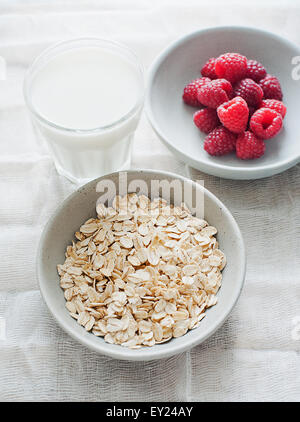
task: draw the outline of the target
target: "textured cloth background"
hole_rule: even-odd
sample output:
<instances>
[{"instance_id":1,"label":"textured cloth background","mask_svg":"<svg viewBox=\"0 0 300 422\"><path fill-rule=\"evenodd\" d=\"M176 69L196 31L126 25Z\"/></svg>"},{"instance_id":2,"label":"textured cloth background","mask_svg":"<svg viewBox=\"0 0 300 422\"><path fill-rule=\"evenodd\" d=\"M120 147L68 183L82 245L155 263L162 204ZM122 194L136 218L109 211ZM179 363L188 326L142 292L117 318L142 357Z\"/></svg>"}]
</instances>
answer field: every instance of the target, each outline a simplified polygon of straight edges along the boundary
<instances>
[{"instance_id":1,"label":"textured cloth background","mask_svg":"<svg viewBox=\"0 0 300 422\"><path fill-rule=\"evenodd\" d=\"M58 327L48 312L39 293L35 270L35 258L37 245L43 226L59 203L76 188L70 182L57 174L46 149L34 136L24 104L22 86L25 70L34 57L50 44L61 39L86 35L108 37L126 43L136 51L147 68L162 48L183 34L203 27L227 24L249 25L273 31L299 44L300 1L247 2L122 0L92 1L0 0L0 54L7 61L7 79L0 82L0 192L1 196L0 219L0 327L6 319L6 339L0 340L0 400L92 400L139 401L143 400L222 401L247 400L300 401L300 341L297 337L296 316L300 317L300 240L300 165L272 178L255 181L231 181L193 172L195 178L204 180L205 186L220 198L230 209L240 225L247 246L248 266L245 286L237 306L224 326L209 340L185 354L160 361L137 363L118 361L93 353L75 342ZM184 174L184 165L176 160L157 138L143 115L136 135L133 152L133 167L157 168Z\"/></svg>"}]
</instances>

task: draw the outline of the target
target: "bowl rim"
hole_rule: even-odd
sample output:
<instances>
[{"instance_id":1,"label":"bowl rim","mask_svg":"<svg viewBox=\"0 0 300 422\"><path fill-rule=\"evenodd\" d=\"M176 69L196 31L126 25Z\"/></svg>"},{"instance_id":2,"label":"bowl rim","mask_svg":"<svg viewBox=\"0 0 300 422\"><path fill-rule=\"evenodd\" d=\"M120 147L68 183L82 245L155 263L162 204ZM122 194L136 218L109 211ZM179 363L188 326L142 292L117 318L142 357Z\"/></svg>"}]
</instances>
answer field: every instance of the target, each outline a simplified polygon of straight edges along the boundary
<instances>
[{"instance_id":1,"label":"bowl rim","mask_svg":"<svg viewBox=\"0 0 300 422\"><path fill-rule=\"evenodd\" d=\"M269 175L277 173L290 167L300 162L300 152L289 158L272 164L257 165L250 167L237 166L233 167L227 164L223 164L211 162L205 162L200 159L195 160L193 156L186 153L183 148L179 148L169 141L169 136L164 133L160 128L155 119L151 103L151 92L154 80L160 66L169 54L186 42L199 36L199 35L217 32L232 31L238 31L270 37L286 45L287 47L297 49L300 56L300 47L296 44L273 32L253 27L234 25L226 25L222 26L209 27L192 32L180 37L171 43L156 57L149 70L146 89L145 110L146 114L153 129L166 146L174 153L184 159L185 162L199 168L199 164L210 170L210 174L214 174L214 169L226 172L230 179L230 173L236 176L240 174L249 175L252 179L256 172L269 172L265 175L258 175L258 177L266 177ZM203 167L205 173L206 171Z\"/></svg>"},{"instance_id":2,"label":"bowl rim","mask_svg":"<svg viewBox=\"0 0 300 422\"><path fill-rule=\"evenodd\" d=\"M116 359L138 361L154 360L168 357L182 353L203 342L220 328L229 316L237 301L241 293L244 284L246 271L246 255L244 241L239 227L236 221L226 206L213 194L206 188L194 181L185 177L171 172L149 169L135 169L133 170L128 170L127 173L136 173L141 177L143 173L152 174L176 178L184 182L188 182L203 190L208 197L210 197L217 207L221 208L229 219L241 252L241 259L237 276L239 281L226 307L225 312L213 323L214 327L204 331L194 331L194 336L187 342L183 343L164 351L158 348L150 347L135 350L117 345L112 345L117 348L114 350L107 350L108 343L103 342L96 346L87 336L85 337L73 331L69 323L56 313L56 306L52 304L49 298L45 287L46 283L43 278L42 264L43 244L49 232L58 215L63 209L73 198L81 193L83 189L87 188L105 177L110 177L120 172L114 172L97 178L81 186L65 198L61 204L57 207L47 222L43 229L38 246L36 261L36 272L39 286L42 297L48 309L60 327L75 340L97 353L111 357Z\"/></svg>"}]
</instances>

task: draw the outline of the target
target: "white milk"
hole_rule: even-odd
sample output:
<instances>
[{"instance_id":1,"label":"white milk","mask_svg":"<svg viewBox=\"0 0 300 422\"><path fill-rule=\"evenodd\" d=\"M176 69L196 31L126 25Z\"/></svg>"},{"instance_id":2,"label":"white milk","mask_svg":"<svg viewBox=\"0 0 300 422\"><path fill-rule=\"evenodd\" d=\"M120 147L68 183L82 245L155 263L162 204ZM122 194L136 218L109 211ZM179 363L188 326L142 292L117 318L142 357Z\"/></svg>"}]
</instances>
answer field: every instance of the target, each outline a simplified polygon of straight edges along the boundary
<instances>
[{"instance_id":1,"label":"white milk","mask_svg":"<svg viewBox=\"0 0 300 422\"><path fill-rule=\"evenodd\" d=\"M59 172L74 180L83 181L114 171L128 168L130 164L130 144L140 115L143 92L143 83L141 71L126 49L122 50L117 44L99 40L100 45L90 45L86 39L87 45L74 47L74 41L60 44L68 47L63 51L55 52L54 46L52 57L44 59L41 64L37 62L43 58L43 53L33 65L31 70L30 81L25 81L25 99L30 102L29 107L33 112L34 120L39 131L47 142L52 152L56 166ZM66 44L71 44L72 50Z\"/></svg>"}]
</instances>

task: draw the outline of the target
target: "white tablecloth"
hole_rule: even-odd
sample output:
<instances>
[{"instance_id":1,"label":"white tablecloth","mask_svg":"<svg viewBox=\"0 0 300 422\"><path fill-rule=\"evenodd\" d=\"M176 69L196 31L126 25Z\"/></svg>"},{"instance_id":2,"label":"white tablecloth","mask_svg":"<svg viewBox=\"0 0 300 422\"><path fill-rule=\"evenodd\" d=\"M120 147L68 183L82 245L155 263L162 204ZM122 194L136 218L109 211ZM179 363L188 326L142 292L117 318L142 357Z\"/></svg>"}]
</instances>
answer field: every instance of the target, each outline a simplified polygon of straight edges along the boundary
<instances>
[{"instance_id":1,"label":"white tablecloth","mask_svg":"<svg viewBox=\"0 0 300 422\"><path fill-rule=\"evenodd\" d=\"M195 172L194 176L205 181L205 186L220 198L230 209L240 225L247 246L248 266L245 286L237 306L224 326L209 340L187 353L164 360L138 363L119 361L95 354L74 341L59 328L50 315L39 293L35 269L35 258L37 245L43 226L59 203L74 190L74 185L57 174L47 150L35 139L24 104L22 93L22 82L26 68L35 56L52 42L67 38L87 35L108 37L126 43L136 51L147 68L156 55L169 43L183 34L207 26L230 24L248 25L271 30L299 44L300 1L247 2L122 0L92 1L1 0L0 5L0 54L7 61L7 79L0 82L0 192L1 196L0 221L0 400L83 400L147 401L152 400L208 401L261 400L299 401L300 397L300 268L299 242L300 165L276 176L258 181L230 181ZM184 174L184 165L176 160L157 138L143 115L136 135L133 152L133 167L157 168Z\"/></svg>"}]
</instances>

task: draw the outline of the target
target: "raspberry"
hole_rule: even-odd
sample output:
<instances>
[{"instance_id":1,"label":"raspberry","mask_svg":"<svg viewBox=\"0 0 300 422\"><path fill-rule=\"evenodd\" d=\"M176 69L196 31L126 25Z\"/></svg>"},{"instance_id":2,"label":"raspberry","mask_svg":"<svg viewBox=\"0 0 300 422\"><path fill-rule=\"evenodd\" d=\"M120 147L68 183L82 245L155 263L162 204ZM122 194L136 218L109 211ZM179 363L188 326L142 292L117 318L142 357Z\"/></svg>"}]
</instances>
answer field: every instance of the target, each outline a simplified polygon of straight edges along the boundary
<instances>
[{"instance_id":1,"label":"raspberry","mask_svg":"<svg viewBox=\"0 0 300 422\"><path fill-rule=\"evenodd\" d=\"M260 81L259 84L262 88L264 93L264 99L274 99L279 100L281 101L283 97L281 88L279 80L274 76L266 74L268 75Z\"/></svg>"},{"instance_id":2,"label":"raspberry","mask_svg":"<svg viewBox=\"0 0 300 422\"><path fill-rule=\"evenodd\" d=\"M243 132L246 128L249 114L249 110L246 102L243 98L239 97L235 97L235 98L219 106L217 110L218 117L223 125L232 132L239 133Z\"/></svg>"},{"instance_id":3,"label":"raspberry","mask_svg":"<svg viewBox=\"0 0 300 422\"><path fill-rule=\"evenodd\" d=\"M252 79L246 78L237 83L235 87L235 95L241 97L247 102L248 106L252 106L257 108L260 104L262 100L264 94L262 88L255 82Z\"/></svg>"},{"instance_id":4,"label":"raspberry","mask_svg":"<svg viewBox=\"0 0 300 422\"><path fill-rule=\"evenodd\" d=\"M204 147L205 151L211 155L218 156L224 155L235 150L236 136L227 129L221 126L219 126L207 135L204 142Z\"/></svg>"},{"instance_id":5,"label":"raspberry","mask_svg":"<svg viewBox=\"0 0 300 422\"><path fill-rule=\"evenodd\" d=\"M261 104L261 107L268 108L277 111L280 115L281 113L282 118L284 118L286 113L286 107L281 101L277 100L269 99L265 99L267 100L263 100Z\"/></svg>"},{"instance_id":6,"label":"raspberry","mask_svg":"<svg viewBox=\"0 0 300 422\"><path fill-rule=\"evenodd\" d=\"M196 112L193 117L194 122L197 127L202 131L205 133L209 133L210 132L217 127L220 123L217 114L216 110L211 108L206 108Z\"/></svg>"},{"instance_id":7,"label":"raspberry","mask_svg":"<svg viewBox=\"0 0 300 422\"><path fill-rule=\"evenodd\" d=\"M260 108L253 114L250 120L250 128L254 133L258 137L264 139L268 139L276 135L280 130L282 126L282 118L280 114L276 111L268 108Z\"/></svg>"},{"instance_id":8,"label":"raspberry","mask_svg":"<svg viewBox=\"0 0 300 422\"><path fill-rule=\"evenodd\" d=\"M198 101L202 104L206 106L211 108L215 108L215 109L223 103L227 101L228 101L228 97L224 89L223 89L219 86L213 85L212 83L208 83L200 88L198 91Z\"/></svg>"},{"instance_id":9,"label":"raspberry","mask_svg":"<svg viewBox=\"0 0 300 422\"><path fill-rule=\"evenodd\" d=\"M216 79L217 77L216 73L215 72L215 63L216 59L214 58L210 58L201 69L201 73L203 77L207 77L211 79Z\"/></svg>"},{"instance_id":10,"label":"raspberry","mask_svg":"<svg viewBox=\"0 0 300 422\"><path fill-rule=\"evenodd\" d=\"M197 98L198 89L202 86L210 82L209 78L202 77L195 80L189 83L189 84L185 86L182 98L185 103L192 106L200 106L200 104Z\"/></svg>"},{"instance_id":11,"label":"raspberry","mask_svg":"<svg viewBox=\"0 0 300 422\"><path fill-rule=\"evenodd\" d=\"M246 72L247 68L247 58L237 53L227 53L220 56L216 59L215 67L215 71L218 77L226 79L233 83L245 77Z\"/></svg>"},{"instance_id":12,"label":"raspberry","mask_svg":"<svg viewBox=\"0 0 300 422\"><path fill-rule=\"evenodd\" d=\"M255 82L259 82L262 79L267 75L266 69L258 62L255 60L247 60L247 67L246 74L246 78L249 78L255 81Z\"/></svg>"},{"instance_id":13,"label":"raspberry","mask_svg":"<svg viewBox=\"0 0 300 422\"><path fill-rule=\"evenodd\" d=\"M230 99L234 96L234 92L231 84L228 80L220 78L221 79L217 79L210 82L213 86L217 86L223 89L226 93L228 97L228 99Z\"/></svg>"},{"instance_id":14,"label":"raspberry","mask_svg":"<svg viewBox=\"0 0 300 422\"><path fill-rule=\"evenodd\" d=\"M264 154L265 150L265 145L263 141L259 139L250 131L246 131L238 136L236 144L236 156L243 160L248 159L255 159L260 157Z\"/></svg>"}]
</instances>

